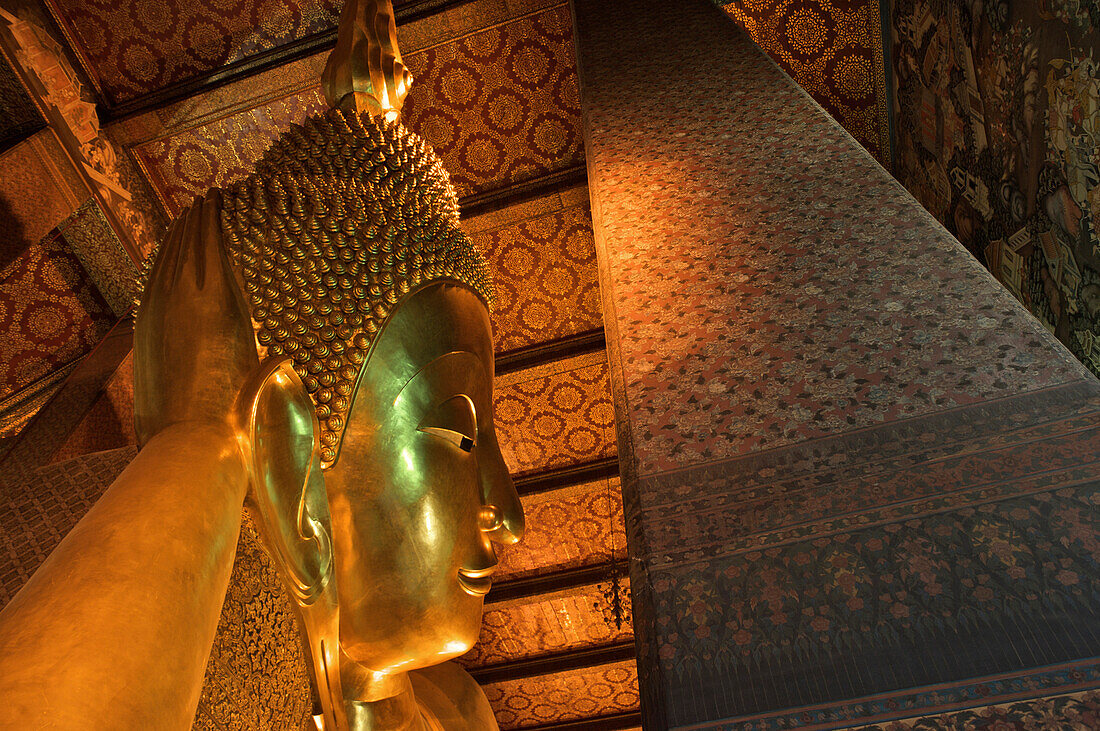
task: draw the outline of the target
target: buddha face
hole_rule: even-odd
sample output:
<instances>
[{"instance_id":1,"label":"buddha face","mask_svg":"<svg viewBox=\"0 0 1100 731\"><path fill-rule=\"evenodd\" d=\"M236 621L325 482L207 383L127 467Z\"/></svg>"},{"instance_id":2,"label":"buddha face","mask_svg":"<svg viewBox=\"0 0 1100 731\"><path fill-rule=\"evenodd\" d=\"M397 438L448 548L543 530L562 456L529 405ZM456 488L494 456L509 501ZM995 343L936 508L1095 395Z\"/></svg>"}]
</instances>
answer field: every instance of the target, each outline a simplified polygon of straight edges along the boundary
<instances>
[{"instance_id":1,"label":"buddha face","mask_svg":"<svg viewBox=\"0 0 1100 731\"><path fill-rule=\"evenodd\" d=\"M464 285L437 282L409 296L386 322L360 377L338 459L325 474L330 509L340 621L340 647L351 660L374 672L401 672L436 664L466 652L478 638L483 603L497 563L493 543L515 543L523 533L523 512L495 438L492 401L493 351L487 309L480 299Z\"/></svg>"}]
</instances>

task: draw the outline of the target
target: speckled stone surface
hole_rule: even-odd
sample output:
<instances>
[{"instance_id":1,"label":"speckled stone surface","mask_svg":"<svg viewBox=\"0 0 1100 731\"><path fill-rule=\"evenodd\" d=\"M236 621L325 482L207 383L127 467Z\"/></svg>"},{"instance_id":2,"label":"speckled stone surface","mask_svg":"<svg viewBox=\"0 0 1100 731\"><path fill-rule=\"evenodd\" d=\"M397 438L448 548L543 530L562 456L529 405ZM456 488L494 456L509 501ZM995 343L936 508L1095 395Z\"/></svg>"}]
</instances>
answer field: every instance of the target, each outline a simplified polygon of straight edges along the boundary
<instances>
[{"instance_id":1,"label":"speckled stone surface","mask_svg":"<svg viewBox=\"0 0 1100 731\"><path fill-rule=\"evenodd\" d=\"M1011 672L1027 677L1100 653L1093 611L1100 588L1097 506L1100 386L909 194L715 8L704 2L574 0L587 162L629 537L641 685L647 727L789 728L844 718L852 723L933 713L980 686L1007 695L1021 689L989 680ZM1053 693L1080 678L1047 673L1063 680L1024 682L1032 698ZM865 701L883 694L904 694L909 711Z\"/></svg>"}]
</instances>

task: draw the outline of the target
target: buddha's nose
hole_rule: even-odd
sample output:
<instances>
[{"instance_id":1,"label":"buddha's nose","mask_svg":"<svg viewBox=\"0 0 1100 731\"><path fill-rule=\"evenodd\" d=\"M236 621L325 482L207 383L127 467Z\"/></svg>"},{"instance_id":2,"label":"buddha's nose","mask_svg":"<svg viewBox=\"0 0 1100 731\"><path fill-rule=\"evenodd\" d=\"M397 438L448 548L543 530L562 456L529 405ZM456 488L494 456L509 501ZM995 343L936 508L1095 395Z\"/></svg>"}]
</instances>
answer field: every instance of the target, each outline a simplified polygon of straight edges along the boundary
<instances>
[{"instance_id":1,"label":"buddha's nose","mask_svg":"<svg viewBox=\"0 0 1100 731\"><path fill-rule=\"evenodd\" d=\"M491 541L509 545L518 542L523 535L525 524L522 506L508 470L495 439L488 444L480 445L486 448L479 452L479 463L483 504L478 517L478 525Z\"/></svg>"}]
</instances>

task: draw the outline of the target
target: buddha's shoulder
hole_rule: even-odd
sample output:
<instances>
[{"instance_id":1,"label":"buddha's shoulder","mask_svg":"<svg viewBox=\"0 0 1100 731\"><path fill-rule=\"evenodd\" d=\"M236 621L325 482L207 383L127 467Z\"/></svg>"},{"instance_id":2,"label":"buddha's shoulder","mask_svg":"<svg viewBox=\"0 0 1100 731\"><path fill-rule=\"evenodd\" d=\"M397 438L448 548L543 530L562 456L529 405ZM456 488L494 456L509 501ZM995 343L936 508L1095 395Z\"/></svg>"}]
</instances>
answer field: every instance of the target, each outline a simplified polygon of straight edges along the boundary
<instances>
[{"instance_id":1,"label":"buddha's shoulder","mask_svg":"<svg viewBox=\"0 0 1100 731\"><path fill-rule=\"evenodd\" d=\"M496 731L498 727L487 699L481 688L463 668L451 661L434 666L411 672L410 676L415 696L431 727L433 720L436 724L432 731L438 729L446 731Z\"/></svg>"}]
</instances>

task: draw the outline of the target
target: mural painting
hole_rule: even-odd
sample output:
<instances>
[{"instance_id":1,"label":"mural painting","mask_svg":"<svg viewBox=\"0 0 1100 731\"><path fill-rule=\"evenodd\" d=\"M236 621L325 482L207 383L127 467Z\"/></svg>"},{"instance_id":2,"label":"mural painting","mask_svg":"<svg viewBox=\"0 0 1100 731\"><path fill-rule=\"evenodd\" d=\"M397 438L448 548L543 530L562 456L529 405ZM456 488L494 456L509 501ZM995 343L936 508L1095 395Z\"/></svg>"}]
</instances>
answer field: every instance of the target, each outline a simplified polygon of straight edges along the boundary
<instances>
[{"instance_id":1,"label":"mural painting","mask_svg":"<svg viewBox=\"0 0 1100 731\"><path fill-rule=\"evenodd\" d=\"M891 14L895 92L896 176L1010 291L1094 373L1100 374L1100 70L1097 50L1100 2L1085 0L894 0Z\"/></svg>"}]
</instances>

